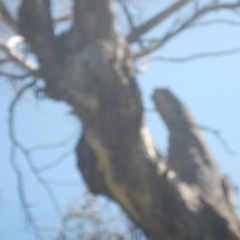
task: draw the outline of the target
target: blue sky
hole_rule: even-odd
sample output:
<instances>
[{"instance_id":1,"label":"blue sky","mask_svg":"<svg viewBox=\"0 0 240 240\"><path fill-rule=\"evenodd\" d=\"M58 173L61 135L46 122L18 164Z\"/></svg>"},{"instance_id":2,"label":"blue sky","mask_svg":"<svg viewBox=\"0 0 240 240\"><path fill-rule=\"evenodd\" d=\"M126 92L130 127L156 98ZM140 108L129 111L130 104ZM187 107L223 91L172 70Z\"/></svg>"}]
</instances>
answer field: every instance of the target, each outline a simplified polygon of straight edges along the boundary
<instances>
[{"instance_id":1,"label":"blue sky","mask_svg":"<svg viewBox=\"0 0 240 240\"><path fill-rule=\"evenodd\" d=\"M166 87L173 91L190 109L199 125L205 125L220 131L222 135L232 149L237 152L236 156L229 155L213 134L204 131L205 137L219 166L220 171L230 175L235 186L240 186L240 153L239 149L240 143L240 112L239 108L240 98L240 66L240 54L222 57L203 59L185 63L154 62L150 64L146 72L137 76L142 93L145 109L154 108L151 97L155 88ZM16 115L16 130L18 138L28 147L41 143L53 143L62 141L76 132L80 133L81 127L77 120L71 113L71 108L62 102L58 102L47 99L43 100L35 100L30 93L25 94L17 108ZM25 231L24 218L20 205L16 187L16 177L9 163L10 145L8 130L9 105L14 93L9 83L1 79L0 84L0 161L0 239L9 240L33 240L33 236ZM67 158L58 166L42 173L50 183L63 209L74 200L79 199L85 186L76 168L74 147L78 137L76 133L65 147L52 150L37 151L33 156L38 167L57 159L63 154L68 154ZM170 42L159 52L153 55L160 54L175 57L186 56L190 54L206 51L214 51L240 47L240 27L214 25L214 26L187 31L180 35ZM29 169L23 156L18 152L17 160L25 175L26 191L31 203L31 208L42 227L55 227L56 215L52 206L44 190L38 183ZM154 112L145 112L147 123L152 133L157 146L163 152L167 152L168 136L167 131L158 114ZM226 18L230 17L226 12L216 17ZM240 198L238 194L238 202L240 205ZM158 34L157 28L153 33ZM154 11L150 9L150 13Z\"/></svg>"}]
</instances>

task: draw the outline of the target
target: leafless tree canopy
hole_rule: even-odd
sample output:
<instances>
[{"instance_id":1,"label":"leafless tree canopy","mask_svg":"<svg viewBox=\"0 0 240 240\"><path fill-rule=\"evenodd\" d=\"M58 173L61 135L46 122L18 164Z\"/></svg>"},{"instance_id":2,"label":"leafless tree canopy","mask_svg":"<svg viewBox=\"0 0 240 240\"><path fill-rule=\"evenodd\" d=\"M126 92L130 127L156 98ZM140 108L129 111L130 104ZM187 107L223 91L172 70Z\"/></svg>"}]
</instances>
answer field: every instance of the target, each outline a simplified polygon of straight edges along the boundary
<instances>
[{"instance_id":1,"label":"leafless tree canopy","mask_svg":"<svg viewBox=\"0 0 240 240\"><path fill-rule=\"evenodd\" d=\"M26 90L31 89L35 91L36 97L43 96L56 100L62 100L72 106L74 113L82 123L83 131L76 148L78 167L92 193L104 195L118 202L132 220L145 234L150 239L193 240L240 240L239 225L233 188L227 176L220 175L213 157L201 135L200 128L207 128L197 126L188 108L167 89L156 89L153 98L157 110L165 122L170 133L168 161L163 161L161 154L156 148L143 119L143 108L140 91L136 79L136 73L142 68L135 64L137 60L183 62L200 58L239 53L240 48L227 48L219 52L203 52L181 58L156 55L152 55L177 36L187 30L212 24L226 24L232 26L240 26L240 21L218 18L207 21L205 17L216 12L226 11L239 18L240 0L226 1L215 0L203 1L195 0L155 1L158 11L155 15L139 20L141 1L133 0L88 0L62 1L38 0L2 1L0 3L1 26L3 30L0 39L0 75L22 86L21 90L17 93L11 105L9 122L12 147L10 160L17 176L19 196L27 219L31 225L36 237L40 238L39 231L28 206L23 183L23 176L15 160L15 153L17 149L24 154L39 183L43 185L58 213L59 211L58 201L40 172L57 164L61 159L38 170L30 154L42 145L32 149L24 147L15 134L14 121L15 108L19 100ZM154 37L151 30L162 27L169 23L168 30ZM219 137L219 133L211 129L209 130ZM16 71L11 71L11 66L15 67ZM145 5L153 3L145 1ZM36 61L32 60L35 55Z\"/></svg>"}]
</instances>

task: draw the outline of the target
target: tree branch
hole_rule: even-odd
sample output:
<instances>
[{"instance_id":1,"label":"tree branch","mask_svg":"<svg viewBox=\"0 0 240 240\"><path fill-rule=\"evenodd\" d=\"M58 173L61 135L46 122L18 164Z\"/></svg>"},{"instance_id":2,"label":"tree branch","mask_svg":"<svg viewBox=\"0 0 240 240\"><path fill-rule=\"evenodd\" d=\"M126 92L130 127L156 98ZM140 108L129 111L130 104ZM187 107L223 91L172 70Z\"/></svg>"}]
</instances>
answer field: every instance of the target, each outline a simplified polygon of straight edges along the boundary
<instances>
[{"instance_id":1,"label":"tree branch","mask_svg":"<svg viewBox=\"0 0 240 240\"><path fill-rule=\"evenodd\" d=\"M14 144L13 143L11 148L10 155L10 161L12 168L14 171L16 175L17 179L17 189L20 201L24 214L26 218L27 223L32 227L33 233L36 238L37 239L41 239L39 235L39 228L37 225L33 215L32 214L30 210L29 203L28 203L24 188L24 183L23 174L16 161L15 152L16 154L16 148Z\"/></svg>"},{"instance_id":2,"label":"tree branch","mask_svg":"<svg viewBox=\"0 0 240 240\"><path fill-rule=\"evenodd\" d=\"M120 5L122 8L126 16L128 22L132 31L135 29L135 25L134 24L133 19L127 5L125 0L117 0Z\"/></svg>"},{"instance_id":3,"label":"tree branch","mask_svg":"<svg viewBox=\"0 0 240 240\"><path fill-rule=\"evenodd\" d=\"M1 49L14 61L25 70L26 70L31 73L37 73L38 67L36 63L28 59L19 51L14 47L8 45L4 40L0 39L0 49Z\"/></svg>"},{"instance_id":4,"label":"tree branch","mask_svg":"<svg viewBox=\"0 0 240 240\"><path fill-rule=\"evenodd\" d=\"M15 149L19 149L25 157L30 168L33 173L38 181L40 183L47 193L57 213L60 213L60 206L52 190L48 185L48 184L38 171L38 170L33 161L29 152L18 140L15 133L14 121L15 117L15 109L18 103L20 98L24 93L27 90L32 87L36 84L36 79L33 80L33 81L26 85L22 87L22 88L17 94L13 100L10 106L9 113L9 133L12 144L12 151L14 154ZM18 186L20 187L19 192L21 202L22 206L27 218L30 222L29 223L31 224L33 218L31 214L28 209L26 211L26 196L24 195L22 183L22 175L13 159L12 164L17 175L18 181Z\"/></svg>"},{"instance_id":5,"label":"tree branch","mask_svg":"<svg viewBox=\"0 0 240 240\"><path fill-rule=\"evenodd\" d=\"M24 185L23 176L22 172L17 163L15 157L16 150L18 147L18 143L15 137L14 130L14 113L15 107L21 95L28 89L32 87L35 83L35 81L32 82L26 85L21 89L12 102L10 108L9 122L9 126L10 138L12 142L12 145L10 155L10 162L15 173L17 178L17 188L21 205L27 221L32 228L34 236L37 238L35 239L40 239L39 232L38 234L39 229L31 212L29 206L26 195L24 189Z\"/></svg>"},{"instance_id":6,"label":"tree branch","mask_svg":"<svg viewBox=\"0 0 240 240\"><path fill-rule=\"evenodd\" d=\"M50 169L58 165L63 162L66 158L72 154L72 151L68 151L64 153L58 158L54 161L50 163L38 168L38 172L42 172Z\"/></svg>"},{"instance_id":7,"label":"tree branch","mask_svg":"<svg viewBox=\"0 0 240 240\"><path fill-rule=\"evenodd\" d=\"M240 47L238 48L229 49L221 51L207 52L199 53L184 57L176 57L160 56L162 55L156 56L152 56L146 57L146 60L149 61L160 61L167 62L180 63L184 63L190 61L196 60L204 58L219 57L236 54L240 53Z\"/></svg>"},{"instance_id":8,"label":"tree branch","mask_svg":"<svg viewBox=\"0 0 240 240\"><path fill-rule=\"evenodd\" d=\"M133 30L127 37L128 42L131 43L136 42L139 38L141 36L163 21L174 13L179 9L190 2L190 0L180 0L172 5L168 8L162 12L161 12L151 19L139 27L134 29Z\"/></svg>"},{"instance_id":9,"label":"tree branch","mask_svg":"<svg viewBox=\"0 0 240 240\"><path fill-rule=\"evenodd\" d=\"M74 13L74 22L71 31L71 42L75 42L71 45L76 45L72 48L77 48L82 47L90 43L95 39L104 39L109 36L109 34L113 29L113 15L111 7L112 1L108 0L80 0L82 1L75 0ZM90 28L89 23L92 23ZM98 20L101 19L101 21Z\"/></svg>"},{"instance_id":10,"label":"tree branch","mask_svg":"<svg viewBox=\"0 0 240 240\"><path fill-rule=\"evenodd\" d=\"M66 145L72 140L73 140L73 137L77 135L77 132L75 132L69 136L65 139L59 142L50 144L38 144L29 148L28 151L32 153L36 151L43 150L51 150L53 149L62 147Z\"/></svg>"},{"instance_id":11,"label":"tree branch","mask_svg":"<svg viewBox=\"0 0 240 240\"><path fill-rule=\"evenodd\" d=\"M229 221L237 229L239 228L238 223L238 215L237 217L235 206L231 205L227 195L225 195L222 186L222 177L218 170L214 159L200 131L191 114L184 104L177 99L168 89L157 89L154 94L153 98L158 110L167 126L169 131L169 145L168 162L170 166L177 174L181 180L191 185L193 184L198 186L201 190L203 195L211 202L219 203L216 207ZM200 128L205 128L209 131L210 129L203 126ZM212 133L213 129L211 129Z\"/></svg>"},{"instance_id":12,"label":"tree branch","mask_svg":"<svg viewBox=\"0 0 240 240\"><path fill-rule=\"evenodd\" d=\"M157 49L161 47L172 38L176 36L178 34L190 27L193 22L197 19L206 14L213 11L222 10L231 10L236 8L240 8L240 3L238 0L237 2L228 4L222 4L206 6L195 12L192 16L182 23L179 27L174 30L171 30L164 35L161 39L156 40L148 46L140 51L141 52L136 53L135 56L137 58L144 56Z\"/></svg>"},{"instance_id":13,"label":"tree branch","mask_svg":"<svg viewBox=\"0 0 240 240\"><path fill-rule=\"evenodd\" d=\"M46 89L52 88L49 86L55 85L58 80L62 78L62 65L65 60L65 55L64 46L60 46L54 33L52 18L51 13L51 0L38 1L28 0L23 0L21 5L19 9L19 26L21 34L23 35L26 41L30 45L31 49L38 59L40 67L41 78L46 80Z\"/></svg>"},{"instance_id":14,"label":"tree branch","mask_svg":"<svg viewBox=\"0 0 240 240\"><path fill-rule=\"evenodd\" d=\"M190 127L200 129L200 130L208 132L214 135L219 142L222 146L226 152L232 156L236 156L237 154L236 152L232 150L225 139L224 139L219 130L211 128L211 127L204 125L195 124L193 125L189 124ZM159 111L155 108L151 108L149 109L145 109L146 112L153 112L155 113ZM170 117L173 118L176 120L180 121L180 122L184 120L179 117L177 117L173 115Z\"/></svg>"},{"instance_id":15,"label":"tree branch","mask_svg":"<svg viewBox=\"0 0 240 240\"><path fill-rule=\"evenodd\" d=\"M217 19L213 20L199 22L196 22L191 25L195 27L197 26L198 28L199 26L202 27L208 26L216 24L223 24L235 27L240 27L240 22L236 21L229 20L225 19Z\"/></svg>"},{"instance_id":16,"label":"tree branch","mask_svg":"<svg viewBox=\"0 0 240 240\"><path fill-rule=\"evenodd\" d=\"M136 29L134 24L133 19L126 3L125 0L118 0L118 1L122 8L125 14L130 27L131 31L134 31ZM138 41L140 47L142 48L143 46L142 42L140 38L140 36L137 40L137 43Z\"/></svg>"},{"instance_id":17,"label":"tree branch","mask_svg":"<svg viewBox=\"0 0 240 240\"><path fill-rule=\"evenodd\" d=\"M236 152L232 150L226 141L222 136L220 132L220 131L217 130L209 127L208 126L198 125L194 125L196 126L191 126L193 127L201 129L201 130L206 131L214 135L226 151L229 154L233 156L236 156L237 154Z\"/></svg>"},{"instance_id":18,"label":"tree branch","mask_svg":"<svg viewBox=\"0 0 240 240\"><path fill-rule=\"evenodd\" d=\"M32 74L28 73L20 75L15 74L2 71L0 71L0 76L2 76L12 80L22 80L28 77L32 76Z\"/></svg>"}]
</instances>

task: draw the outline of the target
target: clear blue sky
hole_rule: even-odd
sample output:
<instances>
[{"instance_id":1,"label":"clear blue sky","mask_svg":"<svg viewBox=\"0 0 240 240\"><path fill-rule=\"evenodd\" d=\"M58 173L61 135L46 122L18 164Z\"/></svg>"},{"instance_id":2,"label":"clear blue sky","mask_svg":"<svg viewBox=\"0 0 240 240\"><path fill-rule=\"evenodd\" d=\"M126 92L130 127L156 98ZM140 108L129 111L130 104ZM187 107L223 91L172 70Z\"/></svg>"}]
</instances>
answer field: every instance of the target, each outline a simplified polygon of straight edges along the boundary
<instances>
[{"instance_id":1,"label":"clear blue sky","mask_svg":"<svg viewBox=\"0 0 240 240\"><path fill-rule=\"evenodd\" d=\"M240 143L240 112L239 108L240 98L240 54L216 58L210 58L184 63L175 63L155 62L150 64L147 72L138 76L138 82L141 87L145 108L153 108L151 97L154 89L158 87L166 87L172 90L189 108L200 125L205 125L221 131L222 135L232 149L239 153L234 158L228 154L214 136L209 133L204 133L206 139L222 172L230 175L233 182L236 186L240 186L240 153L239 149ZM17 137L27 146L32 146L39 143L53 143L58 142L68 137L75 131L80 131L81 127L77 120L72 116L70 107L62 102L55 102L50 100L36 101L29 92L23 98L17 109L16 124ZM9 163L10 143L8 132L8 108L14 92L6 81L0 79L0 207L0 239L7 240L30 240L35 239L24 230L24 218L19 201L16 186L16 177ZM227 49L236 47L240 47L240 27L216 25L211 27L201 28L183 33L164 47L160 53L167 56L177 57L186 56L194 53ZM61 204L63 209L72 201L78 199L85 186L76 168L75 157L73 149L77 140L76 134L68 145L53 151L49 150L36 152L33 157L37 165L41 166L54 160L66 152L70 152L69 156L57 167L43 173L44 177L52 183L51 185ZM23 156L19 153L17 157L18 162L25 174L25 181L27 193L30 200L33 211L41 226L48 227L56 220L55 212L47 196L30 171ZM166 152L168 137L165 127L157 113L146 112L146 119L157 145L162 151ZM216 17L230 17L226 12ZM153 7L148 13L154 12ZM238 202L240 205L240 199L238 195ZM153 33L158 33L156 29ZM62 185L55 184L60 182Z\"/></svg>"}]
</instances>

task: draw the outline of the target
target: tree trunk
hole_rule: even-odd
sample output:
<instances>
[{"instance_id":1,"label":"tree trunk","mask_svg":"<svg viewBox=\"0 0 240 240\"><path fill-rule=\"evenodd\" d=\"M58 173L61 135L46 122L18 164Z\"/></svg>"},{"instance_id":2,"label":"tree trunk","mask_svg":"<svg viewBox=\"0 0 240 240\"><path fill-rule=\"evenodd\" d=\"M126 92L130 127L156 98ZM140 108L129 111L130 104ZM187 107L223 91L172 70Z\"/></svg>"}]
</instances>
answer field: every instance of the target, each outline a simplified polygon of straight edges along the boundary
<instances>
[{"instance_id":1,"label":"tree trunk","mask_svg":"<svg viewBox=\"0 0 240 240\"><path fill-rule=\"evenodd\" d=\"M185 108L168 90L157 90L154 95L154 100L158 109L167 125L170 133L169 163L163 162L160 154L155 147L150 134L144 122L140 91L136 82L134 68L134 60L127 42L114 28L111 0L83 0L75 1L75 21L70 30L58 37L54 36L50 14L49 1L23 0L19 14L19 24L22 33L38 57L41 67L40 74L46 83L46 92L51 98L68 102L73 108L74 112L81 120L84 130L76 149L78 165L89 188L93 193L105 195L118 202L137 225L142 228L147 237L151 239L172 240L201 240L205 239L214 240L235 240L240 239L239 234L238 220L235 207L227 192L231 190L221 176L194 122Z\"/></svg>"}]
</instances>

